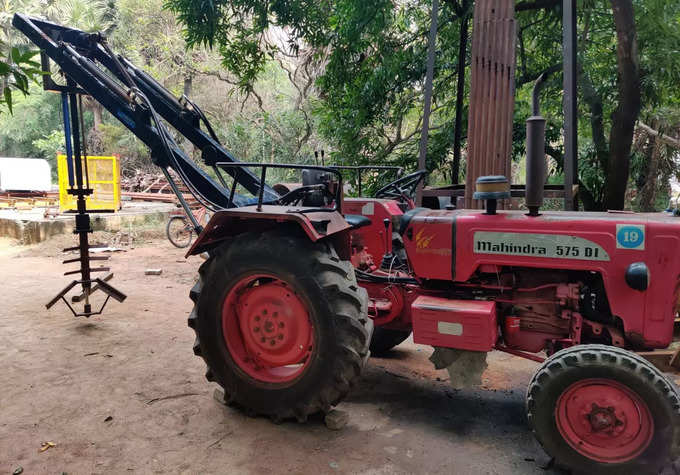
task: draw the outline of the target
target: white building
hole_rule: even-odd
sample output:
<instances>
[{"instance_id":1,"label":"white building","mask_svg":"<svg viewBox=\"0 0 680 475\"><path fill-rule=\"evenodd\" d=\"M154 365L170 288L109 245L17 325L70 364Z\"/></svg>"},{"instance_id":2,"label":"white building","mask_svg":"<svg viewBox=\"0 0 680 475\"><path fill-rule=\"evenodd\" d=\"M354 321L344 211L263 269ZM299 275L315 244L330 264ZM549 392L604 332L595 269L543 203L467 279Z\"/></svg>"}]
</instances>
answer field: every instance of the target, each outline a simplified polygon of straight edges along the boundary
<instances>
[{"instance_id":1,"label":"white building","mask_svg":"<svg viewBox=\"0 0 680 475\"><path fill-rule=\"evenodd\" d=\"M52 186L51 179L51 168L49 164L45 159L0 157L0 191L50 191Z\"/></svg>"}]
</instances>

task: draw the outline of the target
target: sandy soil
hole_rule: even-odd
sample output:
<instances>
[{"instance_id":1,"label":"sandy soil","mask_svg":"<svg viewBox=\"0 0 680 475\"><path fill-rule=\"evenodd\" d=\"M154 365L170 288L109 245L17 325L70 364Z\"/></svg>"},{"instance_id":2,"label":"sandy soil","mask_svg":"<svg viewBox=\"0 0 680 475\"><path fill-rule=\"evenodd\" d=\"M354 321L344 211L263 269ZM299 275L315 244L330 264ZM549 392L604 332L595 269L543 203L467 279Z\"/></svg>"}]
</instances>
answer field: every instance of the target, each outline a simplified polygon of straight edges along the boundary
<instances>
[{"instance_id":1,"label":"sandy soil","mask_svg":"<svg viewBox=\"0 0 680 475\"><path fill-rule=\"evenodd\" d=\"M388 358L372 358L359 386L339 408L350 413L350 423L341 431L328 431L319 417L305 424L290 421L277 426L263 418L250 418L238 411L218 404L212 397L215 385L204 380L205 364L191 352L194 335L185 323L192 304L187 296L201 258L184 259L182 251L161 240L142 239L123 252L113 254L110 264L116 275L111 283L129 295L124 304L110 303L104 314L87 320L73 318L61 302L48 312L43 305L69 281L61 275L68 266L61 265L60 248L70 246L70 235L30 248L19 248L10 241L0 241L0 267L3 277L0 296L0 473L10 473L22 466L25 473L342 473L385 474L398 473L517 474L546 473L541 467L549 461L527 428L524 412L524 390L536 364L498 353L491 354L482 389L453 391L446 382L447 372L434 370L427 359L432 349L405 342ZM145 268L163 268L161 276L144 276ZM56 445L41 453L41 443L49 441Z\"/></svg>"}]
</instances>

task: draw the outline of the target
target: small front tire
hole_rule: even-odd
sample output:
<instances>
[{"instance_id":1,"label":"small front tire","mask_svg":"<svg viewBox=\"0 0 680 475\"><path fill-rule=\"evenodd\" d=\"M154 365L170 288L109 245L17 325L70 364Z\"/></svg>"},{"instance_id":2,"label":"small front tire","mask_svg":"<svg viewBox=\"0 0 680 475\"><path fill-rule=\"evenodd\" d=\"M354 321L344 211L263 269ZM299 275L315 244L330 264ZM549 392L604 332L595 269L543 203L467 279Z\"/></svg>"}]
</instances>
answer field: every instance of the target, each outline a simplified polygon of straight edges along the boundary
<instances>
[{"instance_id":1,"label":"small front tire","mask_svg":"<svg viewBox=\"0 0 680 475\"><path fill-rule=\"evenodd\" d=\"M577 473L619 474L655 474L678 456L678 442L680 438L680 396L674 384L667 380L659 370L638 355L620 348L603 345L580 345L560 351L545 361L535 374L528 388L526 405L529 423L536 437L548 454L554 457L557 465L570 469Z\"/></svg>"}]
</instances>

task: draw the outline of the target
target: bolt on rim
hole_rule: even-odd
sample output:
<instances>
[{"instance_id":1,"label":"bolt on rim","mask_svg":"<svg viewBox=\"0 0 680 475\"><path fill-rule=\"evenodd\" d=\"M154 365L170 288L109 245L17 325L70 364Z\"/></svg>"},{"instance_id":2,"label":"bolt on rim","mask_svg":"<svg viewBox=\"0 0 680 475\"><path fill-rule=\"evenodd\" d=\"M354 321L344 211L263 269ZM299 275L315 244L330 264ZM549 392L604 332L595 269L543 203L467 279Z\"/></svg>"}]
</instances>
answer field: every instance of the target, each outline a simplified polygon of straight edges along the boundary
<instances>
[{"instance_id":1,"label":"bolt on rim","mask_svg":"<svg viewBox=\"0 0 680 475\"><path fill-rule=\"evenodd\" d=\"M654 432L654 423L649 408L639 395L626 386L616 381L600 378L590 378L571 384L559 397L555 411L556 425L563 439L578 453L595 461L605 463L624 463L637 457L650 445Z\"/></svg>"},{"instance_id":2,"label":"bolt on rim","mask_svg":"<svg viewBox=\"0 0 680 475\"><path fill-rule=\"evenodd\" d=\"M288 383L300 377L309 365L314 347L314 330L310 317L307 303L295 291L290 285L274 275L262 274L243 276L228 292L222 309L222 327L225 343L234 361L242 371L255 380L268 383Z\"/></svg>"}]
</instances>

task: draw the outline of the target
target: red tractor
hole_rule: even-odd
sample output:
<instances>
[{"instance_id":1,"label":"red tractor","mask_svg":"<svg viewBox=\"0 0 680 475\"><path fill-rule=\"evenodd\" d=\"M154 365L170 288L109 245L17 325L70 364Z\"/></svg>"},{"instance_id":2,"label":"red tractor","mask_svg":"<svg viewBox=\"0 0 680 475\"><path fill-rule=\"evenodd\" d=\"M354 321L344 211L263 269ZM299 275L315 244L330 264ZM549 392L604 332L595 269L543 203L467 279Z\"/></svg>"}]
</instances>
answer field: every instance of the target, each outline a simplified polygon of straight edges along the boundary
<instances>
[{"instance_id":1,"label":"red tractor","mask_svg":"<svg viewBox=\"0 0 680 475\"><path fill-rule=\"evenodd\" d=\"M197 333L195 352L204 358L209 368L207 378L223 386L229 401L277 419L295 416L302 420L311 412L326 411L349 391L367 357L371 325L376 327L369 345L376 352L384 352L413 334L414 342L433 346L446 367L468 351L481 355L496 349L541 362L527 392L527 418L537 438L559 464L592 473L652 473L678 455L680 401L675 385L637 352L668 347L672 341L680 288L680 257L670 250L680 247L680 221L670 215L548 212L534 215L521 211L494 212L496 199L509 197L505 178L492 176L479 182L478 199L487 199L487 211L411 209L403 212L396 201L364 198L343 200L344 220L339 214L254 206L217 212L189 254L210 251L211 257L200 269L201 278L191 294L196 306L188 323ZM393 231L403 239L403 248L397 248Z\"/></svg>"},{"instance_id":2,"label":"red tractor","mask_svg":"<svg viewBox=\"0 0 680 475\"><path fill-rule=\"evenodd\" d=\"M497 211L497 201L511 197L506 177L483 177L478 181L475 199L486 201L486 210L433 210L411 207L406 197L423 174L404 176L381 191L383 198L343 199L342 175L332 168L238 163L220 144L200 109L188 99L179 100L123 57L112 54L102 35L86 33L18 14L12 23L43 50L43 66L50 57L68 79L66 86L50 86L73 97L86 91L151 148L153 159L176 188L166 168L172 168L199 200L216 211L204 229L193 223L200 235L187 254L210 253L190 294L195 305L188 322L197 335L193 351L207 362L207 379L224 387L226 401L276 420L294 418L303 421L312 413L330 411L355 385L372 348L377 354L399 344L412 332L414 342L435 347L434 360L441 367L480 361L493 349L541 362L528 388L526 404L529 423L538 440L558 464L586 473L654 473L679 455L680 400L676 386L640 353L671 346L680 294L680 220L668 214L540 212L543 171L541 129L529 131L527 205L530 211ZM265 183L269 168L303 168L302 186L279 195ZM219 178L220 184L186 156L169 131L166 122L194 144ZM236 193L237 184L256 197L251 199ZM74 129L74 161L81 157ZM80 217L78 229L87 232L88 221ZM221 175L222 170L235 179L231 187ZM248 170L259 166L260 176Z\"/></svg>"}]
</instances>

